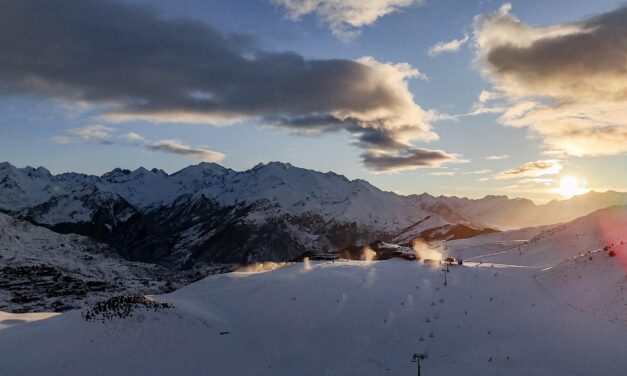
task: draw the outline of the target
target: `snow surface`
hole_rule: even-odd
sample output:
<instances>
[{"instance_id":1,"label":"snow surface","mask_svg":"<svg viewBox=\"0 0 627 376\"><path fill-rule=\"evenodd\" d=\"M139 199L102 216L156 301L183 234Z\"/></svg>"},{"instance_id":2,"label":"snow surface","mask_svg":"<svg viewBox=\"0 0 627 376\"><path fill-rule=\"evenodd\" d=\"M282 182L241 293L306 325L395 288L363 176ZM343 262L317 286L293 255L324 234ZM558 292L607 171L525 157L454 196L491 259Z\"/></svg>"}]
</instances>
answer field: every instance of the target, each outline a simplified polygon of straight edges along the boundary
<instances>
[{"instance_id":1,"label":"snow surface","mask_svg":"<svg viewBox=\"0 0 627 376\"><path fill-rule=\"evenodd\" d=\"M533 227L494 233L482 234L471 238L447 241L444 243L449 256L466 260L469 259L478 261L482 256L500 253L516 248L524 244L543 231L552 227L546 226L544 227Z\"/></svg>"},{"instance_id":2,"label":"snow surface","mask_svg":"<svg viewBox=\"0 0 627 376\"><path fill-rule=\"evenodd\" d=\"M627 206L617 206L600 210L562 225L549 227L522 244L514 244L506 249L489 255L483 255L479 258L484 262L490 262L537 267L550 267L566 259L601 249L606 246L627 242Z\"/></svg>"},{"instance_id":3,"label":"snow surface","mask_svg":"<svg viewBox=\"0 0 627 376\"><path fill-rule=\"evenodd\" d=\"M443 287L443 272L417 262L390 260L379 262L315 262L296 264L261 273L233 273L209 277L173 293L155 298L174 304L176 308L160 311L138 311L130 318L100 322L83 320L79 311L30 322L13 315L0 331L0 363L7 374L26 375L341 375L415 375L416 368L410 360L414 352L426 352L430 357L423 362L423 375L623 375L627 365L627 327L623 323L593 316L557 298L533 278L538 269L516 267L452 266L447 276L448 285Z\"/></svg>"},{"instance_id":4,"label":"snow surface","mask_svg":"<svg viewBox=\"0 0 627 376\"><path fill-rule=\"evenodd\" d=\"M42 296L40 301L31 303L32 309L37 310L50 306L51 302L59 300L71 305L87 306L114 294L158 292L162 291L165 281L156 281L157 277L166 275L166 269L154 265L127 261L118 256L105 246L83 236L58 234L40 226L36 226L0 213L0 270L5 267L17 268L18 267L44 265L54 268L64 275L84 281L105 281L116 286L112 290L90 293L85 297L80 299L69 297L52 297ZM15 304L10 302L11 297L8 290L0 289L0 309L12 311L26 308L25 304Z\"/></svg>"},{"instance_id":5,"label":"snow surface","mask_svg":"<svg viewBox=\"0 0 627 376\"><path fill-rule=\"evenodd\" d=\"M0 330L6 329L16 325L19 325L49 318L60 315L58 313L46 312L30 313L26 313L16 314L5 312L0 311Z\"/></svg>"},{"instance_id":6,"label":"snow surface","mask_svg":"<svg viewBox=\"0 0 627 376\"><path fill-rule=\"evenodd\" d=\"M596 251L567 260L538 274L536 279L559 300L596 318L606 319L612 322L627 325L627 245L617 245L613 249L618 255L609 258L609 251Z\"/></svg>"}]
</instances>

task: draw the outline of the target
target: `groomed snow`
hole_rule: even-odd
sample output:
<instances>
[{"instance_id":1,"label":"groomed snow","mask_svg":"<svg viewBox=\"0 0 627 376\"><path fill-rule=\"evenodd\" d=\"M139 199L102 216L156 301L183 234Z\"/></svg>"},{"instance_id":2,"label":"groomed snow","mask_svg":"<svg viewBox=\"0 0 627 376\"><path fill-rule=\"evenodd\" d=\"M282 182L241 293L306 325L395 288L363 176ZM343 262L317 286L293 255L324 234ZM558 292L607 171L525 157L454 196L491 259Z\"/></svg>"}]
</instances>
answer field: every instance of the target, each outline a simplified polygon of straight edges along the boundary
<instances>
[{"instance_id":1,"label":"groomed snow","mask_svg":"<svg viewBox=\"0 0 627 376\"><path fill-rule=\"evenodd\" d=\"M13 324L0 329L0 363L4 372L13 375L392 375L415 375L416 368L410 360L414 352L426 352L430 357L423 362L423 375L624 375L627 368L627 326L586 313L557 298L533 278L538 269L516 267L452 266L447 278L448 286L443 286L443 272L417 262L391 260L380 262L317 262L293 264L262 273L234 273L212 276L170 294L154 298L173 303L177 308L155 312L138 312L133 317L105 322L85 322L78 310L38 321L19 323L19 317L12 316Z\"/></svg>"}]
</instances>

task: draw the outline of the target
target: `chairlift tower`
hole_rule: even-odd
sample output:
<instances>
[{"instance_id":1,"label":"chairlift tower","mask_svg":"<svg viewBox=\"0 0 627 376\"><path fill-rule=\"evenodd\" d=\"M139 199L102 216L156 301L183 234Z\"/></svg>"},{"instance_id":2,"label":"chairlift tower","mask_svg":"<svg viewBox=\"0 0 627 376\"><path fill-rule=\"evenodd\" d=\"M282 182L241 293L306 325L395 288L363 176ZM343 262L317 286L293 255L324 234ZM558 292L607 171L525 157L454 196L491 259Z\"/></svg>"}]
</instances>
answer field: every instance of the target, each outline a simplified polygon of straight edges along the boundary
<instances>
[{"instance_id":1,"label":"chairlift tower","mask_svg":"<svg viewBox=\"0 0 627 376\"><path fill-rule=\"evenodd\" d=\"M444 278L444 286L447 286L447 276L448 270L448 266L447 264L447 269L442 269L441 271L443 272Z\"/></svg>"},{"instance_id":2,"label":"chairlift tower","mask_svg":"<svg viewBox=\"0 0 627 376\"><path fill-rule=\"evenodd\" d=\"M425 354L418 353L414 353L411 362L417 363L417 375L420 376L421 374L421 370L420 361L425 359L429 357Z\"/></svg>"}]
</instances>

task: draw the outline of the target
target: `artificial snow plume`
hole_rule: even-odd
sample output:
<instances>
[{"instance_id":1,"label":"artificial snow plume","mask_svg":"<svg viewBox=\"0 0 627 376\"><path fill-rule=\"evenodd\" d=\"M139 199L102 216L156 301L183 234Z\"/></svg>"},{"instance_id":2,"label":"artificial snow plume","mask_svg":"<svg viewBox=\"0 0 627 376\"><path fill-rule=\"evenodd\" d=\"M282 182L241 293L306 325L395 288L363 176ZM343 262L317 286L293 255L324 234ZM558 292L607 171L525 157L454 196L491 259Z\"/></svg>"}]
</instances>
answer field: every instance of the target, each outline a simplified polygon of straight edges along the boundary
<instances>
[{"instance_id":1,"label":"artificial snow plume","mask_svg":"<svg viewBox=\"0 0 627 376\"><path fill-rule=\"evenodd\" d=\"M309 257L305 257L303 260L303 269L304 271L308 271L312 269L312 266Z\"/></svg>"},{"instance_id":2,"label":"artificial snow plume","mask_svg":"<svg viewBox=\"0 0 627 376\"><path fill-rule=\"evenodd\" d=\"M364 246L362 249L362 253L360 259L362 261L373 261L376 257L376 253L372 248L368 246Z\"/></svg>"},{"instance_id":3,"label":"artificial snow plume","mask_svg":"<svg viewBox=\"0 0 627 376\"><path fill-rule=\"evenodd\" d=\"M275 270L279 268L283 267L289 264L288 262L259 262L261 263L256 263L243 266L237 270L237 272L244 273L260 273Z\"/></svg>"},{"instance_id":4,"label":"artificial snow plume","mask_svg":"<svg viewBox=\"0 0 627 376\"><path fill-rule=\"evenodd\" d=\"M433 260L440 261L445 257L443 257L445 249L441 245L441 243L428 243L420 239L416 239L413 243L413 248L416 253L417 259L424 260Z\"/></svg>"}]
</instances>

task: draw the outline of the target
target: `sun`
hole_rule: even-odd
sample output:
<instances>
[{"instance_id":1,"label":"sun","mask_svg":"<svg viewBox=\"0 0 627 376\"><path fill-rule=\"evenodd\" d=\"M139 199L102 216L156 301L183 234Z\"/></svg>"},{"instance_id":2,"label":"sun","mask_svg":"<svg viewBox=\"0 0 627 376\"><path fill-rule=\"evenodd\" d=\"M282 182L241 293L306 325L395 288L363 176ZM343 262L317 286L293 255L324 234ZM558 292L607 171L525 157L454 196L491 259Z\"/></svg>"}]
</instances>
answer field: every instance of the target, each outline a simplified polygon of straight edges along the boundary
<instances>
[{"instance_id":1,"label":"sun","mask_svg":"<svg viewBox=\"0 0 627 376\"><path fill-rule=\"evenodd\" d=\"M556 192L565 197L568 198L586 193L589 191L581 180L574 176L563 176L560 181L560 185Z\"/></svg>"}]
</instances>

